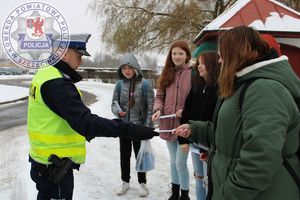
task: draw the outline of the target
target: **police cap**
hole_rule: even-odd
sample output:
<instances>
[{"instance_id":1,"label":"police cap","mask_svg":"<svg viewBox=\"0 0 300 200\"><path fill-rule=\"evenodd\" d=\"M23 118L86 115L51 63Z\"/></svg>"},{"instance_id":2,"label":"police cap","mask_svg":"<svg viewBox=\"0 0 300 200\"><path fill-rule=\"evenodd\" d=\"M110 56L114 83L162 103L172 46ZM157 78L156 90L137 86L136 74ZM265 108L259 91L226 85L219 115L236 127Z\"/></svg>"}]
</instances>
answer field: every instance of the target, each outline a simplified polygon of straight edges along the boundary
<instances>
[{"instance_id":1,"label":"police cap","mask_svg":"<svg viewBox=\"0 0 300 200\"><path fill-rule=\"evenodd\" d=\"M83 34L71 34L69 38L69 44L68 48L72 49L81 54L86 56L90 56L86 49L86 44L91 36L91 34L85 33ZM52 43L52 47L54 48L58 48L61 43L61 41L56 39L56 40L54 39Z\"/></svg>"},{"instance_id":2,"label":"police cap","mask_svg":"<svg viewBox=\"0 0 300 200\"><path fill-rule=\"evenodd\" d=\"M90 56L90 55L86 50L86 44L91 36L91 34L71 34L70 37L69 48L73 49L79 53L86 56Z\"/></svg>"}]
</instances>

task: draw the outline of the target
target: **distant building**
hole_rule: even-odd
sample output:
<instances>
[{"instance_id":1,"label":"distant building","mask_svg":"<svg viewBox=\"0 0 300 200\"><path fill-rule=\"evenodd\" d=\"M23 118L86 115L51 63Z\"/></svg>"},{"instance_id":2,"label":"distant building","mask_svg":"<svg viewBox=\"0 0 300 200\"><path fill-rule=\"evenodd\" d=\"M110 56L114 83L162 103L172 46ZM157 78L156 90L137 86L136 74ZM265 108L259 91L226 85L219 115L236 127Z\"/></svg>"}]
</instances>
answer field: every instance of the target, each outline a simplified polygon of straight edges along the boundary
<instances>
[{"instance_id":1,"label":"distant building","mask_svg":"<svg viewBox=\"0 0 300 200\"><path fill-rule=\"evenodd\" d=\"M118 78L117 73L117 68L105 68L87 67L82 67L77 70L77 71L83 78L87 78L100 79L105 83L115 83ZM151 80L154 86L157 78L156 72L150 69L142 69L142 72L145 78Z\"/></svg>"}]
</instances>

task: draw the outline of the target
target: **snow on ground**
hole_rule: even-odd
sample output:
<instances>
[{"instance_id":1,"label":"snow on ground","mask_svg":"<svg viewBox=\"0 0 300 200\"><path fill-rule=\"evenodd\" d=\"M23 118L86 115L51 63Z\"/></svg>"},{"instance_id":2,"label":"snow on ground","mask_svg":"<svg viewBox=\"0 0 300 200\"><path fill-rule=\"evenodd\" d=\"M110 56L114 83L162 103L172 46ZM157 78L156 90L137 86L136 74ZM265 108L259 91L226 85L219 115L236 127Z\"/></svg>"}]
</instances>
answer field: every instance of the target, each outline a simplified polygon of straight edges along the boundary
<instances>
[{"instance_id":1,"label":"snow on ground","mask_svg":"<svg viewBox=\"0 0 300 200\"><path fill-rule=\"evenodd\" d=\"M0 85L0 104L4 102L11 101L16 99L20 99L24 97L28 96L28 88L23 87L11 86L4 85Z\"/></svg>"},{"instance_id":2,"label":"snow on ground","mask_svg":"<svg viewBox=\"0 0 300 200\"><path fill-rule=\"evenodd\" d=\"M10 79L8 80L17 79L32 79L33 75L25 74L21 75L0 75L0 79L2 80L6 80Z\"/></svg>"},{"instance_id":3,"label":"snow on ground","mask_svg":"<svg viewBox=\"0 0 300 200\"><path fill-rule=\"evenodd\" d=\"M120 176L119 157L119 143L117 138L102 138L94 138L90 143L87 143L87 152L86 163L80 167L80 171L74 171L75 181L75 185L73 199L76 200L134 200L138 199L157 200L164 200L168 198L168 193L170 181L169 158L165 141L157 137L151 140L156 157L156 168L147 174L147 182L150 192L148 197L144 198L138 197L138 185L137 176L135 170L135 160L132 154L131 165L131 188L125 195L121 196L115 195L115 191L121 182ZM28 154L29 146L27 136L26 125L0 132L0 199L21 200L31 200L36 198L36 191L35 186L29 176L30 166L28 159ZM113 118L110 108L112 94L114 86L113 84L105 84L98 81L89 80L91 81L83 81L77 84L79 88L97 95L97 102L89 106L92 112L106 118ZM192 174L191 160L189 159L188 163L190 171L190 178L191 188L190 186L191 199L195 199L195 186Z\"/></svg>"}]
</instances>

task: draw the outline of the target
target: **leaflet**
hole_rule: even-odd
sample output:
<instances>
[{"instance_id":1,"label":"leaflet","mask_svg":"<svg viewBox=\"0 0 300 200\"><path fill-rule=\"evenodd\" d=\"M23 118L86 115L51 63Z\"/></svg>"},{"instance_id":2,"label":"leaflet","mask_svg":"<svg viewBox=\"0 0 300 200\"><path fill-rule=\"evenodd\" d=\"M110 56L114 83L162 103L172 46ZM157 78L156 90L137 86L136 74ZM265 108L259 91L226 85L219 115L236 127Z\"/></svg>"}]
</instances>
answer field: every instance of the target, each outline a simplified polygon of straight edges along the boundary
<instances>
[{"instance_id":1,"label":"leaflet","mask_svg":"<svg viewBox=\"0 0 300 200\"><path fill-rule=\"evenodd\" d=\"M172 114L168 115L164 115L159 117L159 119L168 118L175 118L176 116L176 114Z\"/></svg>"},{"instance_id":2,"label":"leaflet","mask_svg":"<svg viewBox=\"0 0 300 200\"><path fill-rule=\"evenodd\" d=\"M194 145L200 147L200 148L205 150L208 151L209 151L209 148L208 147L201 144L197 144L193 143ZM193 148L191 145L190 148L191 152L193 152L199 154L199 149Z\"/></svg>"},{"instance_id":3,"label":"leaflet","mask_svg":"<svg viewBox=\"0 0 300 200\"><path fill-rule=\"evenodd\" d=\"M171 129L169 130L155 130L156 132L161 133L171 133L177 129Z\"/></svg>"},{"instance_id":4,"label":"leaflet","mask_svg":"<svg viewBox=\"0 0 300 200\"><path fill-rule=\"evenodd\" d=\"M115 104L117 108L118 112L123 112L118 102L119 101L114 101Z\"/></svg>"}]
</instances>

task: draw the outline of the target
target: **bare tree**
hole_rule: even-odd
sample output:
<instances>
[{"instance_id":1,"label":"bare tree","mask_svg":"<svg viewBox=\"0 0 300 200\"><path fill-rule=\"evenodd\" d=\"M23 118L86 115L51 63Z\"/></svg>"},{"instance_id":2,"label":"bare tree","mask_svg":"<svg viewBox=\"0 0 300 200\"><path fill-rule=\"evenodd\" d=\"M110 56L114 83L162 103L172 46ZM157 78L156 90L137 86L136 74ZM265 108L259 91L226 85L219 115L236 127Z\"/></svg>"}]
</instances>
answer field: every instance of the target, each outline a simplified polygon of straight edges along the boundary
<instances>
[{"instance_id":1,"label":"bare tree","mask_svg":"<svg viewBox=\"0 0 300 200\"><path fill-rule=\"evenodd\" d=\"M195 37L204 26L213 19L234 3L237 0L129 0L93 0L88 8L98 16L104 16L98 20L103 23L102 39L106 42L108 49L112 49L119 53L129 51L134 51L139 53L151 50L162 50L176 40L181 39L190 40Z\"/></svg>"},{"instance_id":2,"label":"bare tree","mask_svg":"<svg viewBox=\"0 0 300 200\"><path fill-rule=\"evenodd\" d=\"M89 6L89 10L97 15L102 29L101 37L107 44L106 48L113 50L118 53L133 51L140 53L154 50L159 51L163 50L167 47L174 41L180 39L184 39L190 41L212 20L218 16L238 0L93 0ZM300 9L300 0L277 0L285 3L286 5L299 11Z\"/></svg>"},{"instance_id":3,"label":"bare tree","mask_svg":"<svg viewBox=\"0 0 300 200\"><path fill-rule=\"evenodd\" d=\"M227 1L221 0L216 0L215 6L214 9L213 18L215 18L224 12L226 8L227 9L228 8L236 2L238 0L225 0Z\"/></svg>"},{"instance_id":4,"label":"bare tree","mask_svg":"<svg viewBox=\"0 0 300 200\"><path fill-rule=\"evenodd\" d=\"M157 65L157 59L154 57L150 55L143 55L139 60L140 63L142 68L145 68L150 69L154 71L156 71Z\"/></svg>"},{"instance_id":5,"label":"bare tree","mask_svg":"<svg viewBox=\"0 0 300 200\"><path fill-rule=\"evenodd\" d=\"M296 10L296 11L300 11L300 0L279 0L279 1L284 3L288 6Z\"/></svg>"},{"instance_id":6,"label":"bare tree","mask_svg":"<svg viewBox=\"0 0 300 200\"><path fill-rule=\"evenodd\" d=\"M83 58L83 62L82 62L81 66L86 67L95 67L95 63L89 58Z\"/></svg>"},{"instance_id":7,"label":"bare tree","mask_svg":"<svg viewBox=\"0 0 300 200\"><path fill-rule=\"evenodd\" d=\"M294 0L295 2L295 9L298 11L300 11L300 0Z\"/></svg>"}]
</instances>

